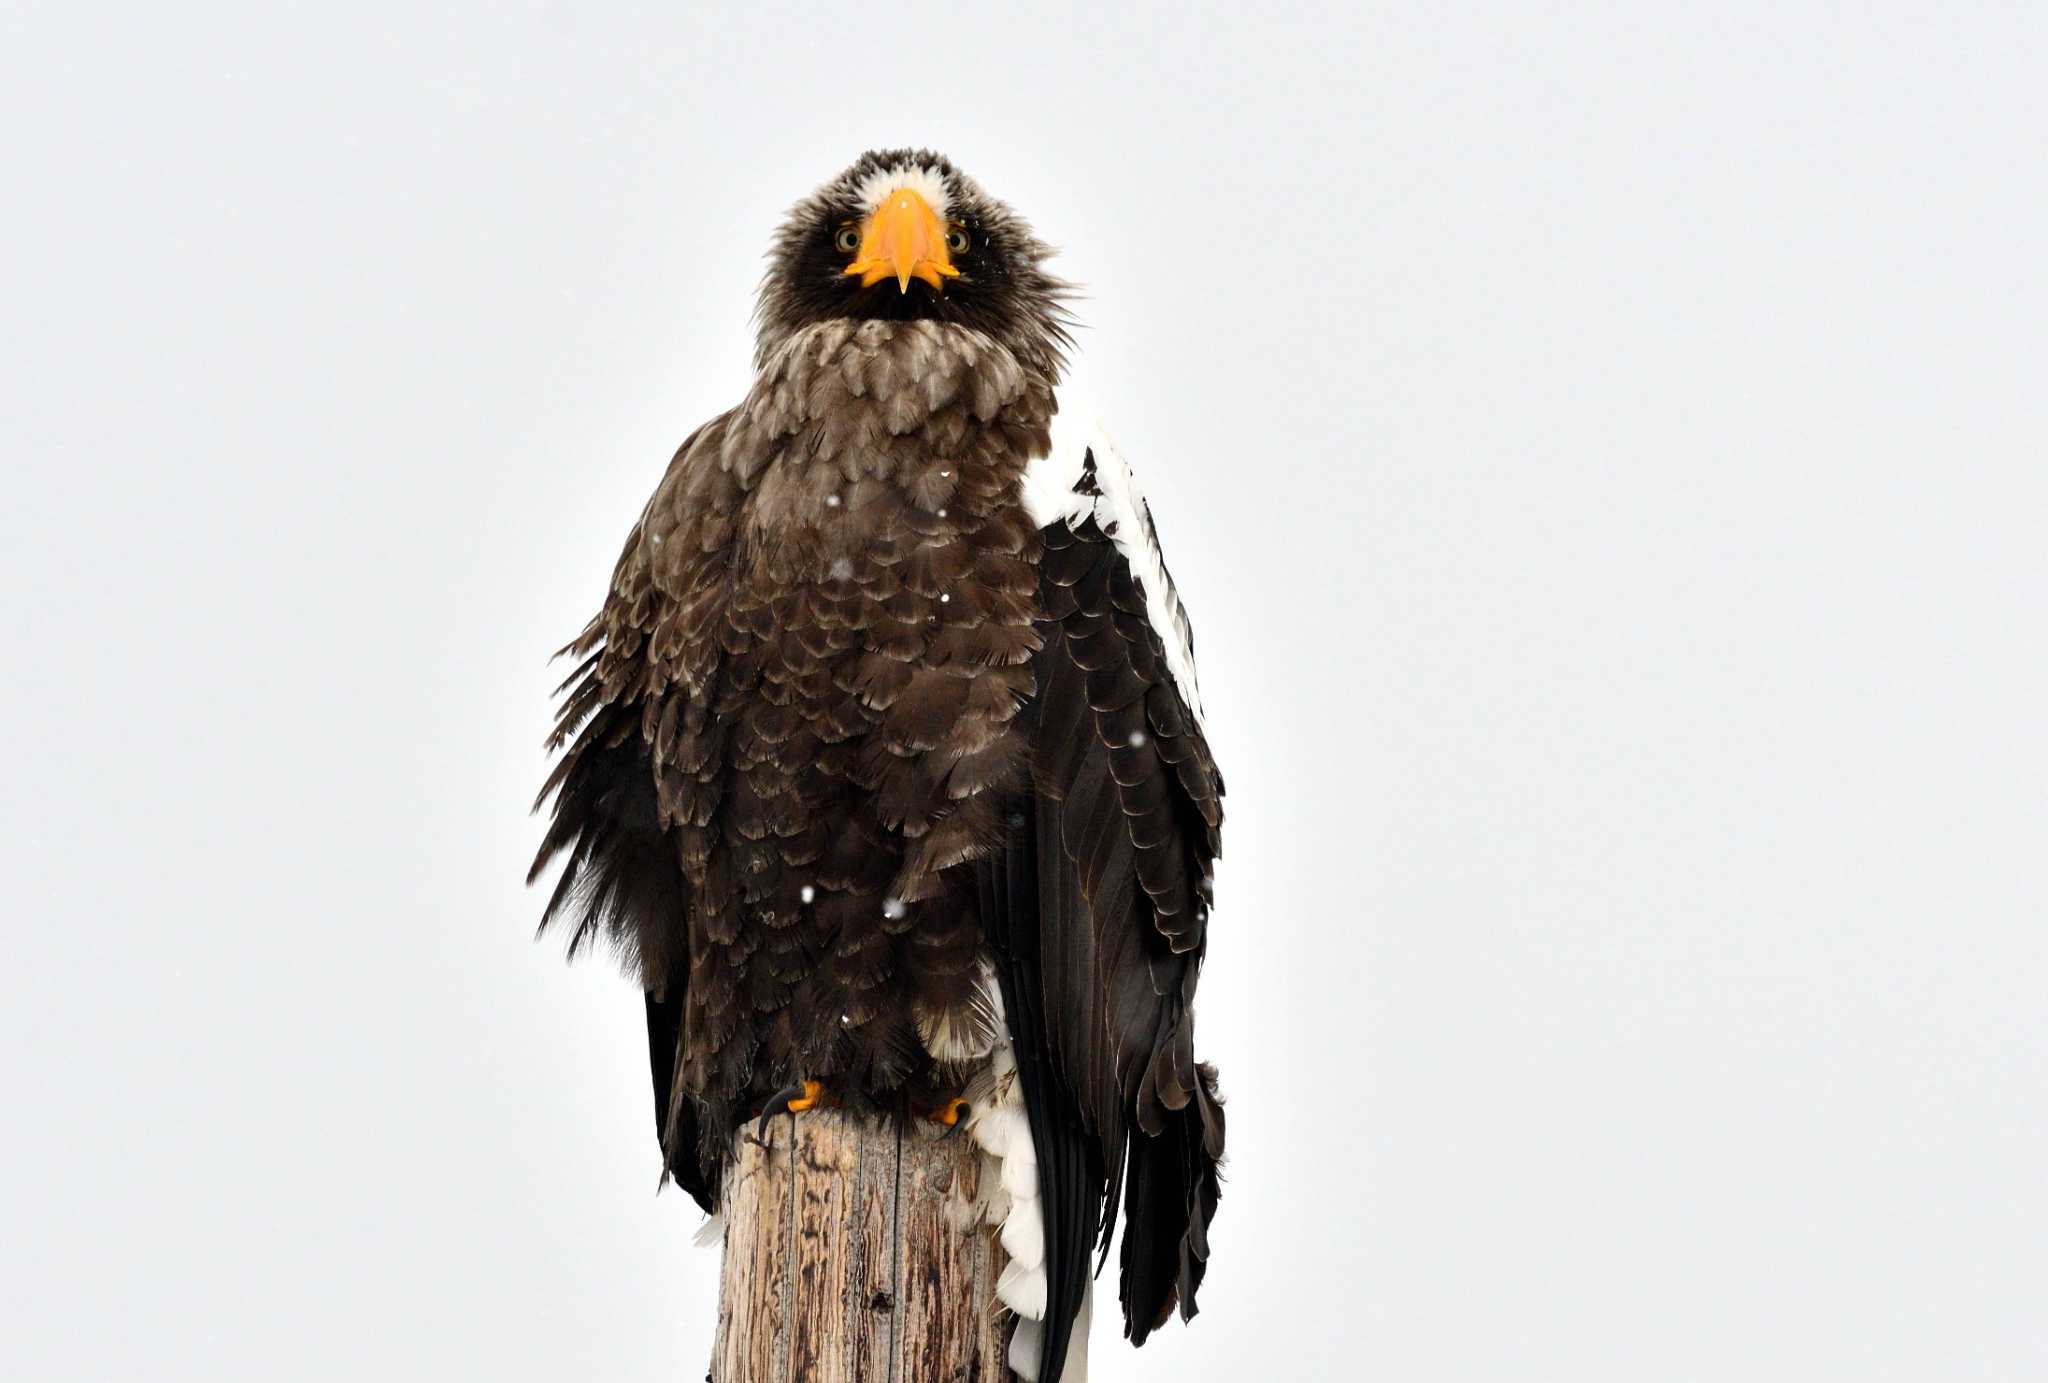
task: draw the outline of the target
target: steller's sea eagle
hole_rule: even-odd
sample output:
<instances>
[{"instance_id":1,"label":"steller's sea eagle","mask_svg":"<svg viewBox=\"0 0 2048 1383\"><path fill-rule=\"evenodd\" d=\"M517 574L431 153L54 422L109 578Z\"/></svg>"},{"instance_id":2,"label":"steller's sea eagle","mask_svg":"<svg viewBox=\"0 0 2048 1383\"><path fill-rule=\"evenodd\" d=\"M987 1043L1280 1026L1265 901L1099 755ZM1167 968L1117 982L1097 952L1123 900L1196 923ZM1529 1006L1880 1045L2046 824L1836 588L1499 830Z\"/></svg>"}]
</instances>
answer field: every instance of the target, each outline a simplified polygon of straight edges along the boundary
<instances>
[{"instance_id":1,"label":"steller's sea eagle","mask_svg":"<svg viewBox=\"0 0 2048 1383\"><path fill-rule=\"evenodd\" d=\"M615 944L644 990L658 1129L666 1171L710 1212L746 1122L827 1101L963 1126L1002 1170L1001 1238L1012 1260L997 1292L1018 1317L1008 1354L1018 1375L1044 1383L1081 1375L1094 1250L1106 1252L1122 1200L1121 1292L1126 1334L1139 1344L1175 1310L1191 1318L1206 1262L1225 1132L1214 1070L1193 1056L1193 1011L1220 839L1222 782L1204 737L1188 624L1130 469L1099 431L1054 421L1067 337L1063 283L1042 267L1051 252L1021 218L933 152L873 151L793 209L774 240L759 302L755 378L744 400L685 440L623 548L603 608L565 652L575 657L554 733L553 816L532 873L566 857L542 923Z\"/></svg>"}]
</instances>

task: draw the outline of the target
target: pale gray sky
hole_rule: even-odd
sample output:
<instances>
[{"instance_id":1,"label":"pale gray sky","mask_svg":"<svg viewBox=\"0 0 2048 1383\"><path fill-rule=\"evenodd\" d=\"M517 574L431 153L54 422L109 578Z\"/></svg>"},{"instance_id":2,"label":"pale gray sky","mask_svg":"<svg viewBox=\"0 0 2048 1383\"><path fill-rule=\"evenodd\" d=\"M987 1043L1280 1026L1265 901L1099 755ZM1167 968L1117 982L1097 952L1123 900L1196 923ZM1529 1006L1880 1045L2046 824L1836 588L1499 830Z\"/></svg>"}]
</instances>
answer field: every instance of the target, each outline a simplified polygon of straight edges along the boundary
<instances>
[{"instance_id":1,"label":"pale gray sky","mask_svg":"<svg viewBox=\"0 0 2048 1383\"><path fill-rule=\"evenodd\" d=\"M2048 1033L2047 743L2046 10L2027 6L1077 7L228 5L10 5L0 20L4 684L11 777L0 829L12 956L0 975L0 1372L12 1378L670 1380L702 1376L718 1268L684 1196L659 1197L637 995L612 971L528 942L538 900L522 889L554 648L594 609L620 541L678 440L743 390L760 253L782 209L873 143L934 144L1031 217L1088 290L1078 398L1104 415L1144 479L1199 636L1204 694L1232 811L1201 1022L1229 1093L1233 1157L1202 1319L1135 1352L1098 1329L1096 1380L1984 1380L2048 1374Z\"/></svg>"}]
</instances>

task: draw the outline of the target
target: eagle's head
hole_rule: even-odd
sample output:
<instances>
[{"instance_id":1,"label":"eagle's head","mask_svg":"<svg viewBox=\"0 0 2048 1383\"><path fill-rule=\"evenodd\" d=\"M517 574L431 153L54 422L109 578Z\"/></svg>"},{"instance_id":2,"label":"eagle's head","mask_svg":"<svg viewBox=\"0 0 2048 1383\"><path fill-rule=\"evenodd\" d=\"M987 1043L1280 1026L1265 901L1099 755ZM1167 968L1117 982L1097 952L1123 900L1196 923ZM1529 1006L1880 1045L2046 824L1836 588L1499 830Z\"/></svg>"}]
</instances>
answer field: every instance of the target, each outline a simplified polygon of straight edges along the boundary
<instances>
[{"instance_id":1,"label":"eagle's head","mask_svg":"<svg viewBox=\"0 0 2048 1383\"><path fill-rule=\"evenodd\" d=\"M1057 375L1068 338L1062 302L1069 287L1041 267L1054 251L1035 237L1027 223L939 155L922 149L867 152L843 173L795 206L774 239L756 313L761 361L793 333L818 322L835 319L930 320L960 324L983 331L1049 377Z\"/></svg>"}]
</instances>

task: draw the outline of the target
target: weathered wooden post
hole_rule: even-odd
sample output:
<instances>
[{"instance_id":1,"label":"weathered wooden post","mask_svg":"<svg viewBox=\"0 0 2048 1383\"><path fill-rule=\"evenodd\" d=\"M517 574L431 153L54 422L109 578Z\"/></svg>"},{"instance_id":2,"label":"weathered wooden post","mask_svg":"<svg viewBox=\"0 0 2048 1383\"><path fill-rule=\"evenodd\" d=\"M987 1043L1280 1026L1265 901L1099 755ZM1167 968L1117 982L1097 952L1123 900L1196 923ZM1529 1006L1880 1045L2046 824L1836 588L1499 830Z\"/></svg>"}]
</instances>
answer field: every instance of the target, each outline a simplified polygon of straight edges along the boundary
<instances>
[{"instance_id":1,"label":"weathered wooden post","mask_svg":"<svg viewBox=\"0 0 2048 1383\"><path fill-rule=\"evenodd\" d=\"M832 1108L771 1119L764 1144L746 1136L729 1174L718 1328L709 1383L1009 1383L1004 1357L1011 1320L996 1307L995 1284L1005 1261L994 1231L975 1212L984 1165L970 1136L945 1137L937 1127L860 1118Z\"/></svg>"}]
</instances>

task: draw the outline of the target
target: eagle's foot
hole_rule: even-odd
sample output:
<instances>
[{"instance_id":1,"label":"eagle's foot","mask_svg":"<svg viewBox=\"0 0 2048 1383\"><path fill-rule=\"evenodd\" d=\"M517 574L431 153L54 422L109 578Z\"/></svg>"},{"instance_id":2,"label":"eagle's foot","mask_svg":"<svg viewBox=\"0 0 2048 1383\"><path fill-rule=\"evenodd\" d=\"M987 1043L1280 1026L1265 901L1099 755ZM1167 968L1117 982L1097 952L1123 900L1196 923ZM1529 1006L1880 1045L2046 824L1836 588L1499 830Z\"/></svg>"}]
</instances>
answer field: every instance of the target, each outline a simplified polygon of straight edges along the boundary
<instances>
[{"instance_id":1,"label":"eagle's foot","mask_svg":"<svg viewBox=\"0 0 2048 1383\"><path fill-rule=\"evenodd\" d=\"M765 1140L769 1122L775 1116L786 1112L792 1115L811 1109L822 1103L824 1088L821 1082L806 1079L799 1084L778 1092L764 1104L756 1129L756 1140Z\"/></svg>"},{"instance_id":2,"label":"eagle's foot","mask_svg":"<svg viewBox=\"0 0 2048 1383\"><path fill-rule=\"evenodd\" d=\"M945 1127L947 1138L957 1133L963 1128L972 1108L971 1104L964 1097L956 1097L935 1109L926 1112L922 1117Z\"/></svg>"}]
</instances>

